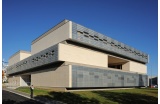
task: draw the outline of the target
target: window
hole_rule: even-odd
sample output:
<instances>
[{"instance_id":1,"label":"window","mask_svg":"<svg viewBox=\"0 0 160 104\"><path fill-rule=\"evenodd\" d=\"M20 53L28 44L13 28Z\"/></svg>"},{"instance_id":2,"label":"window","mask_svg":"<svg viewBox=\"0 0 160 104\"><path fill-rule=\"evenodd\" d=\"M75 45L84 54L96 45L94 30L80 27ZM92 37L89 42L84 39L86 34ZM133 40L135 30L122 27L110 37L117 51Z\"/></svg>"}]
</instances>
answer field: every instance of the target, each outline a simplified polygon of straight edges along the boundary
<instances>
[{"instance_id":1,"label":"window","mask_svg":"<svg viewBox=\"0 0 160 104\"><path fill-rule=\"evenodd\" d=\"M122 69L122 65L108 65L109 68Z\"/></svg>"},{"instance_id":2,"label":"window","mask_svg":"<svg viewBox=\"0 0 160 104\"><path fill-rule=\"evenodd\" d=\"M118 48L121 49L121 45L118 45Z\"/></svg>"},{"instance_id":3,"label":"window","mask_svg":"<svg viewBox=\"0 0 160 104\"><path fill-rule=\"evenodd\" d=\"M100 41L102 41L104 40L99 38Z\"/></svg>"},{"instance_id":4,"label":"window","mask_svg":"<svg viewBox=\"0 0 160 104\"><path fill-rule=\"evenodd\" d=\"M83 33L86 34L90 34L88 32L84 31Z\"/></svg>"},{"instance_id":5,"label":"window","mask_svg":"<svg viewBox=\"0 0 160 104\"><path fill-rule=\"evenodd\" d=\"M94 38L94 36L90 35L88 35L92 38Z\"/></svg>"},{"instance_id":6,"label":"window","mask_svg":"<svg viewBox=\"0 0 160 104\"><path fill-rule=\"evenodd\" d=\"M80 31L77 31L77 34L81 34L80 35L84 33Z\"/></svg>"},{"instance_id":7,"label":"window","mask_svg":"<svg viewBox=\"0 0 160 104\"><path fill-rule=\"evenodd\" d=\"M133 50L129 49L129 52L132 53L132 51Z\"/></svg>"},{"instance_id":8,"label":"window","mask_svg":"<svg viewBox=\"0 0 160 104\"><path fill-rule=\"evenodd\" d=\"M95 38L100 38L98 36L94 35Z\"/></svg>"},{"instance_id":9,"label":"window","mask_svg":"<svg viewBox=\"0 0 160 104\"><path fill-rule=\"evenodd\" d=\"M116 49L118 46L116 43L115 45Z\"/></svg>"},{"instance_id":10,"label":"window","mask_svg":"<svg viewBox=\"0 0 160 104\"><path fill-rule=\"evenodd\" d=\"M46 59L48 57L48 53L45 53L44 56Z\"/></svg>"},{"instance_id":11,"label":"window","mask_svg":"<svg viewBox=\"0 0 160 104\"><path fill-rule=\"evenodd\" d=\"M89 35L85 34L84 35L85 37L89 37Z\"/></svg>"},{"instance_id":12,"label":"window","mask_svg":"<svg viewBox=\"0 0 160 104\"><path fill-rule=\"evenodd\" d=\"M102 40L107 42L107 40L105 39Z\"/></svg>"},{"instance_id":13,"label":"window","mask_svg":"<svg viewBox=\"0 0 160 104\"><path fill-rule=\"evenodd\" d=\"M107 44L107 40L105 39L103 39L103 43Z\"/></svg>"},{"instance_id":14,"label":"window","mask_svg":"<svg viewBox=\"0 0 160 104\"><path fill-rule=\"evenodd\" d=\"M52 55L54 55L54 51L53 49L50 53L50 55L54 56Z\"/></svg>"},{"instance_id":15,"label":"window","mask_svg":"<svg viewBox=\"0 0 160 104\"><path fill-rule=\"evenodd\" d=\"M122 47L121 45L121 49L124 49L123 45Z\"/></svg>"},{"instance_id":16,"label":"window","mask_svg":"<svg viewBox=\"0 0 160 104\"><path fill-rule=\"evenodd\" d=\"M124 49L125 51L129 51L128 50L125 46Z\"/></svg>"},{"instance_id":17,"label":"window","mask_svg":"<svg viewBox=\"0 0 160 104\"><path fill-rule=\"evenodd\" d=\"M33 57L32 62L34 62L34 58Z\"/></svg>"},{"instance_id":18,"label":"window","mask_svg":"<svg viewBox=\"0 0 160 104\"><path fill-rule=\"evenodd\" d=\"M111 46L114 46L114 42L111 42Z\"/></svg>"},{"instance_id":19,"label":"window","mask_svg":"<svg viewBox=\"0 0 160 104\"><path fill-rule=\"evenodd\" d=\"M137 53L138 56L140 56L140 53Z\"/></svg>"},{"instance_id":20,"label":"window","mask_svg":"<svg viewBox=\"0 0 160 104\"><path fill-rule=\"evenodd\" d=\"M136 51L134 51L134 54L137 55Z\"/></svg>"}]
</instances>

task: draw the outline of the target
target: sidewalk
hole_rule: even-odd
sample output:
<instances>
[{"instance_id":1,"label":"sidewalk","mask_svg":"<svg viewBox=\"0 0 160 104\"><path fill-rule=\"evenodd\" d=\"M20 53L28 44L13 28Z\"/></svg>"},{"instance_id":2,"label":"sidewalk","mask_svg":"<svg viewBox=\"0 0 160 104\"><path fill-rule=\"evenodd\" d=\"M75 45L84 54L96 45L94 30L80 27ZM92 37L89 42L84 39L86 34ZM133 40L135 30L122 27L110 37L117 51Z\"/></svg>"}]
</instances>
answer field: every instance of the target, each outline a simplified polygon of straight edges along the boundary
<instances>
[{"instance_id":1,"label":"sidewalk","mask_svg":"<svg viewBox=\"0 0 160 104\"><path fill-rule=\"evenodd\" d=\"M15 90L17 88L13 87L7 87L9 88L5 87L7 88L2 88L2 90L5 90L16 94L27 98L30 99L40 102L44 104L67 104L59 101L55 101L50 99L48 99L44 97L38 97L34 96L33 98L30 98L30 94L29 94Z\"/></svg>"}]
</instances>

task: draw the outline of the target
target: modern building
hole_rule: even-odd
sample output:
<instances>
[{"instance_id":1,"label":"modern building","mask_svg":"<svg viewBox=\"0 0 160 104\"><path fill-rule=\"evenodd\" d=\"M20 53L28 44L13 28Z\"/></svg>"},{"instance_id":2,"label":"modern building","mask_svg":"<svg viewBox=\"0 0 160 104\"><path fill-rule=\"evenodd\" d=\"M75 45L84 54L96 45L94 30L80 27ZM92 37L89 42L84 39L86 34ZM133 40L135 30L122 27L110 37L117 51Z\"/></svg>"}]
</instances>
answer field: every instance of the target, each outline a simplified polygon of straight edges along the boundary
<instances>
[{"instance_id":1,"label":"modern building","mask_svg":"<svg viewBox=\"0 0 160 104\"><path fill-rule=\"evenodd\" d=\"M68 89L93 88L121 87L140 87L148 85L147 68L146 64L147 64L149 59L149 55L125 44L102 34L78 24L74 22L68 20L64 20L31 42L31 52L20 51L11 56L9 60L9 65L7 68L7 74L9 79L9 83L16 86L27 86L31 84L38 87L50 87L64 90Z\"/></svg>"},{"instance_id":2,"label":"modern building","mask_svg":"<svg viewBox=\"0 0 160 104\"><path fill-rule=\"evenodd\" d=\"M148 86L151 86L158 85L158 76L148 76Z\"/></svg>"}]
</instances>

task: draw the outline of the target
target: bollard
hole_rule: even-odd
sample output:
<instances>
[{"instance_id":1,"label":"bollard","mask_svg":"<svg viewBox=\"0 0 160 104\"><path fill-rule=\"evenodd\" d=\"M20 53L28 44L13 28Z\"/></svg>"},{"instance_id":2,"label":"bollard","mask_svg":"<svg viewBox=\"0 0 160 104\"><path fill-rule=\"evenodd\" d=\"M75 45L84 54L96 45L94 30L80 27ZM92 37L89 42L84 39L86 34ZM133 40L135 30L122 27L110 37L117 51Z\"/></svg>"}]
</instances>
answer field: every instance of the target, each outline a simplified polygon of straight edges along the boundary
<instances>
[{"instance_id":1,"label":"bollard","mask_svg":"<svg viewBox=\"0 0 160 104\"><path fill-rule=\"evenodd\" d=\"M32 84L30 87L30 97L33 98L33 92L34 88Z\"/></svg>"}]
</instances>

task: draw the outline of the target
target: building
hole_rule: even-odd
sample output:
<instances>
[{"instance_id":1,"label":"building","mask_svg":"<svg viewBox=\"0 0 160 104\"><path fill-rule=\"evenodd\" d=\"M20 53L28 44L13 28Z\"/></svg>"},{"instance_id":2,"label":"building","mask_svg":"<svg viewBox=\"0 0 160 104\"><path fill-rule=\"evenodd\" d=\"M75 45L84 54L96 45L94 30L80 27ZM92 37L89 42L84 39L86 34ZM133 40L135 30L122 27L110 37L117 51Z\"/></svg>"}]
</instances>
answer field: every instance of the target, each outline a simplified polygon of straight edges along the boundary
<instances>
[{"instance_id":1,"label":"building","mask_svg":"<svg viewBox=\"0 0 160 104\"><path fill-rule=\"evenodd\" d=\"M6 71L5 69L2 69L2 81L3 83L7 82Z\"/></svg>"},{"instance_id":2,"label":"building","mask_svg":"<svg viewBox=\"0 0 160 104\"><path fill-rule=\"evenodd\" d=\"M158 76L148 76L148 86L151 86L158 85Z\"/></svg>"},{"instance_id":3,"label":"building","mask_svg":"<svg viewBox=\"0 0 160 104\"><path fill-rule=\"evenodd\" d=\"M8 65L6 64L9 62L5 62L3 59L2 64L2 82L5 83L7 82L6 69Z\"/></svg>"},{"instance_id":4,"label":"building","mask_svg":"<svg viewBox=\"0 0 160 104\"><path fill-rule=\"evenodd\" d=\"M147 64L149 59L149 55L143 52L136 49L104 35L76 23L68 20L64 20L31 42L31 52L20 51L11 56L9 60L9 66L7 69L7 74L9 79L9 83L15 86L27 86L31 84L38 87L51 87L64 90L68 89L91 88L121 87L140 87L148 85L147 68L146 64Z\"/></svg>"}]
</instances>

